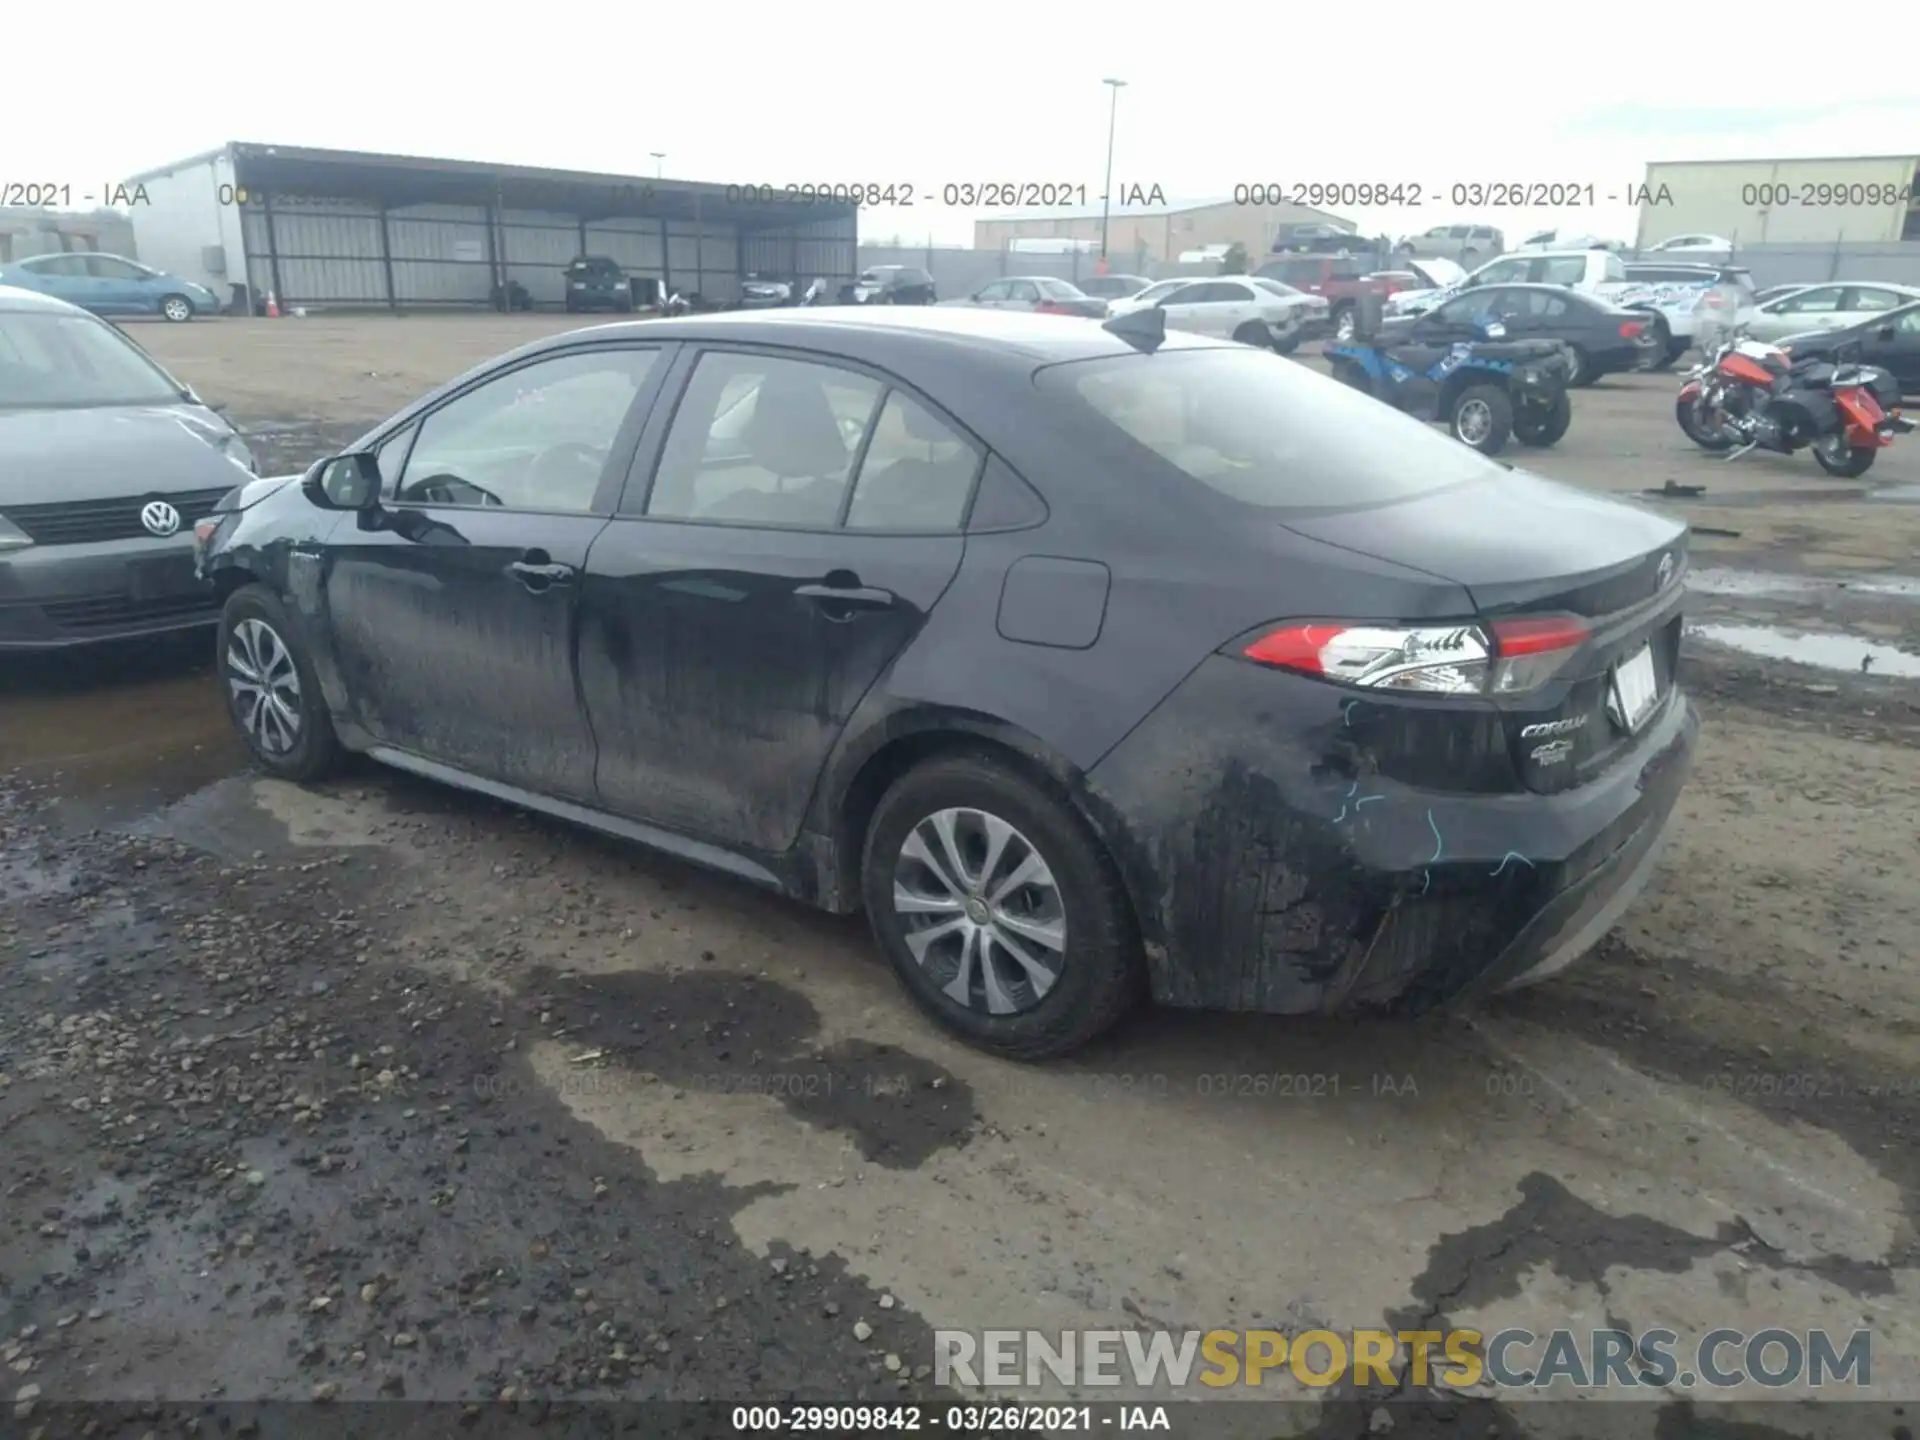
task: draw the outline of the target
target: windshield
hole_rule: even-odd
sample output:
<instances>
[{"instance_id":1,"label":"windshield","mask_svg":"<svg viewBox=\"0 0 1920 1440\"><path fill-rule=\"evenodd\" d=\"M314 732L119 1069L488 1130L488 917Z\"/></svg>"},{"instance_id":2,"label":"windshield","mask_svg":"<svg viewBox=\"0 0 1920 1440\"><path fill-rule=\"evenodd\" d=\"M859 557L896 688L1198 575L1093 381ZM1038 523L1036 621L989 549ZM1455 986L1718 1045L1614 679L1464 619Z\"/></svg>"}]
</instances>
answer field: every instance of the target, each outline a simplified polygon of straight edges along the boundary
<instances>
[{"instance_id":1,"label":"windshield","mask_svg":"<svg viewBox=\"0 0 1920 1440\"><path fill-rule=\"evenodd\" d=\"M0 311L0 409L15 409L180 403L183 388L113 327L87 316L47 313Z\"/></svg>"},{"instance_id":2,"label":"windshield","mask_svg":"<svg viewBox=\"0 0 1920 1440\"><path fill-rule=\"evenodd\" d=\"M1495 464L1447 435L1348 386L1266 352L1238 348L1164 352L1051 366L1039 372L1038 385L1077 399L1177 471L1241 503L1266 509L1347 509L1401 500L1456 484L1504 474Z\"/></svg>"}]
</instances>

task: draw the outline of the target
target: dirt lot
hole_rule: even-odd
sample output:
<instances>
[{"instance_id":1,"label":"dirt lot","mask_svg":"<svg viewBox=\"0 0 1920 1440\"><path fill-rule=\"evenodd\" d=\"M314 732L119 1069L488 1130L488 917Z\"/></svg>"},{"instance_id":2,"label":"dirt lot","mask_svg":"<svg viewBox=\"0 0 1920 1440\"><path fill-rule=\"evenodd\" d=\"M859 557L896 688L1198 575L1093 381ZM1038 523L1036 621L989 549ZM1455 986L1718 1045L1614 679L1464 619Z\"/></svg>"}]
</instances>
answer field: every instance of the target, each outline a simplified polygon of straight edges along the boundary
<instances>
[{"instance_id":1,"label":"dirt lot","mask_svg":"<svg viewBox=\"0 0 1920 1440\"><path fill-rule=\"evenodd\" d=\"M1657 886L1587 964L1527 995L1412 1023L1148 1014L1075 1063L1021 1068L964 1051L922 1023L868 950L862 930L630 849L374 768L310 791L251 776L227 731L201 645L13 668L0 700L0 1402L22 1391L57 1423L60 1400L928 1396L934 1328L1594 1328L1872 1331L1871 1408L1805 1407L1803 1389L1740 1390L1759 1418L1688 1417L1703 1388L1606 1407L1617 1434L1910 1436L1920 1389L1920 444L1894 449L1863 482L1831 481L1807 458L1716 462L1688 448L1671 420L1669 377L1633 376L1577 393L1573 430L1538 469L1603 491L1706 484L1698 500L1656 500L1729 535L1698 537L1688 678L1706 720L1699 765ZM250 430L274 468L296 468L446 377L565 323L562 318L312 319L139 327L137 338ZM1594 1435L1596 1405L1468 1396L1426 1409L1286 1381L1258 1433Z\"/></svg>"}]
</instances>

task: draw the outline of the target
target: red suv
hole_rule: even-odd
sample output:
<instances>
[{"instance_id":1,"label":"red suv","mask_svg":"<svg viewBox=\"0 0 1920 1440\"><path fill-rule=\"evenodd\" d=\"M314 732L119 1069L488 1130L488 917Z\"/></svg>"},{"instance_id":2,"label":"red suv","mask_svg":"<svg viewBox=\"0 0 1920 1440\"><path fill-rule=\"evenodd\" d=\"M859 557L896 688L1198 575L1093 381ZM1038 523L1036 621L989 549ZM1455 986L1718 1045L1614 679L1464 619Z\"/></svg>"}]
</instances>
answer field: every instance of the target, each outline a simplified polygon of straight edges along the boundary
<instances>
[{"instance_id":1,"label":"red suv","mask_svg":"<svg viewBox=\"0 0 1920 1440\"><path fill-rule=\"evenodd\" d=\"M1330 330L1333 337L1341 341L1352 339L1357 299L1364 294L1377 294L1382 298L1415 285L1413 278L1368 278L1366 262L1349 256L1292 255L1268 260L1254 272L1257 276L1273 279L1305 293L1323 297L1328 301Z\"/></svg>"}]
</instances>

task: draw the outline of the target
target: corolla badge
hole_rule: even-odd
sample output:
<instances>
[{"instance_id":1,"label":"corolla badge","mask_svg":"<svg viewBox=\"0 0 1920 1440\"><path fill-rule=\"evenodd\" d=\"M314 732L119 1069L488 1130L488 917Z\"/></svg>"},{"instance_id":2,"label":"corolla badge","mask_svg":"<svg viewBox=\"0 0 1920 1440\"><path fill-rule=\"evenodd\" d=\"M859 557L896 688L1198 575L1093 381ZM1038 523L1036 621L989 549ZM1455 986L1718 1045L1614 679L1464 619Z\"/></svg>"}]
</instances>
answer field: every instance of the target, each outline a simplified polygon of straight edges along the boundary
<instances>
[{"instance_id":1,"label":"corolla badge","mask_svg":"<svg viewBox=\"0 0 1920 1440\"><path fill-rule=\"evenodd\" d=\"M141 509L140 518L145 528L155 536L169 536L180 530L181 516L176 508L164 501L156 500L148 503Z\"/></svg>"},{"instance_id":2,"label":"corolla badge","mask_svg":"<svg viewBox=\"0 0 1920 1440\"><path fill-rule=\"evenodd\" d=\"M1674 576L1675 568L1675 561L1672 552L1667 552L1660 560L1657 572L1657 582L1658 588L1663 589L1670 584Z\"/></svg>"}]
</instances>

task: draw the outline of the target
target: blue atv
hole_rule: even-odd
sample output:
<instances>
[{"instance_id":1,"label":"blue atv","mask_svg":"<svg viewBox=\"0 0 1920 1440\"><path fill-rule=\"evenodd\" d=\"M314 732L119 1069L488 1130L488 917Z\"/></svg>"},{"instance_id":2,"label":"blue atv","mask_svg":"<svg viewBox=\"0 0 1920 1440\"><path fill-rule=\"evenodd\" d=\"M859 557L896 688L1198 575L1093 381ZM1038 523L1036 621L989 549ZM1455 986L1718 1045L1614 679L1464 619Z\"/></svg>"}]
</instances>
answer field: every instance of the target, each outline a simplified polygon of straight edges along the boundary
<instances>
[{"instance_id":1,"label":"blue atv","mask_svg":"<svg viewBox=\"0 0 1920 1440\"><path fill-rule=\"evenodd\" d=\"M1504 327L1496 323L1477 327L1473 338L1449 339L1448 343L1398 343L1387 333L1324 346L1334 377L1425 421L1444 421L1457 439L1486 455L1498 454L1512 437L1532 446L1552 446L1566 433L1572 416L1567 387L1569 368L1564 347L1553 341L1506 341Z\"/></svg>"}]
</instances>

